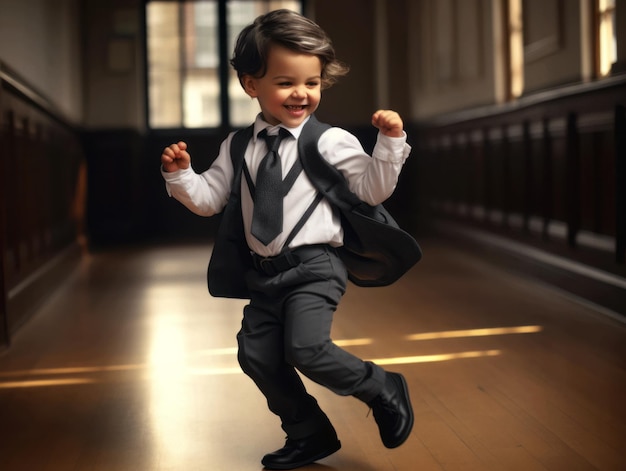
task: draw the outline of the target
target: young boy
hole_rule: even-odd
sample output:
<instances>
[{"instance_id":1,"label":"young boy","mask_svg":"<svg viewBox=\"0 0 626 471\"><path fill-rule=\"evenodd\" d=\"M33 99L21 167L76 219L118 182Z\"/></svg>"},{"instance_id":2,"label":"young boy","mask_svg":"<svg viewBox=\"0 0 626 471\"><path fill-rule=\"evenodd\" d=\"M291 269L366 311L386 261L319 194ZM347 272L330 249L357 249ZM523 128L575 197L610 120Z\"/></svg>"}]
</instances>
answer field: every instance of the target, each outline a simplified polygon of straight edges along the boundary
<instances>
[{"instance_id":1,"label":"young boy","mask_svg":"<svg viewBox=\"0 0 626 471\"><path fill-rule=\"evenodd\" d=\"M262 464L269 469L292 469L312 463L337 451L341 446L333 427L315 399L308 394L296 370L340 395L351 395L371 406L384 445L390 448L398 447L409 437L414 421L405 378L400 374L387 372L377 365L362 360L336 346L330 338L333 314L346 288L347 270L336 249L343 245L344 233L338 211L326 198L320 198L311 176L301 171L287 190L282 203L270 205L280 214L265 217L270 220L283 220L280 228L265 232L257 226L257 212L266 191L262 187L265 153L281 168L283 180L299 159L307 159L311 156L299 155L298 142L321 99L321 91L347 72L347 67L336 60L332 44L320 27L299 14L286 10L278 10L259 17L240 33L231 62L246 93L258 100L261 110L253 125L254 131L245 149L243 171L234 168L231 152L233 133L222 143L219 155L210 168L197 175L190 166L191 159L184 142L170 145L161 154L162 171L169 193L192 211L205 217L225 211L220 229L212 257L212 265L226 238L245 238L247 267L242 273L243 291L211 288L211 283L225 283L222 277L209 273L209 288L213 295L249 298L250 302L244 309L242 327L237 336L239 348L238 359L243 371L252 378L267 399L269 409L279 417L287 439L284 447L263 457ZM324 160L342 174L352 192L369 205L375 206L388 198L395 188L402 166L410 151L400 116L394 111L380 110L373 114L372 124L380 130L372 158L366 154L354 136L339 128L329 128L318 138L317 149ZM280 132L283 136L274 153L268 151L264 133L275 136ZM225 263L244 263L234 257ZM285 185L278 180L273 187Z\"/></svg>"}]
</instances>

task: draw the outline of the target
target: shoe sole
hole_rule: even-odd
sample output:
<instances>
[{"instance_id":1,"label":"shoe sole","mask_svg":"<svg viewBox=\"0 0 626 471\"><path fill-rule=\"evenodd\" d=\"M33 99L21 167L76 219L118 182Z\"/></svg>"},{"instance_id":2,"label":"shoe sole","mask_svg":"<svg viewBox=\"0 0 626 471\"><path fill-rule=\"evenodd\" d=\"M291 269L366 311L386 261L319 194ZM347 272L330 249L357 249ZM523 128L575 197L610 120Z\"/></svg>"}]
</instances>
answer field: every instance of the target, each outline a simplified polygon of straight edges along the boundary
<instances>
[{"instance_id":1,"label":"shoe sole","mask_svg":"<svg viewBox=\"0 0 626 471\"><path fill-rule=\"evenodd\" d=\"M336 452L341 448L341 442L338 440L332 447L314 456L309 459L287 465L277 465L267 464L262 461L262 463L266 469L271 470L288 470L297 468L302 467L320 460L327 457Z\"/></svg>"},{"instance_id":2,"label":"shoe sole","mask_svg":"<svg viewBox=\"0 0 626 471\"><path fill-rule=\"evenodd\" d=\"M385 444L386 447L391 449L396 448L403 444L409 437L411 432L414 425L414 415L407 384L405 379L403 375L399 373L391 373L400 381L405 398L408 405L408 409L410 416L409 427L408 425L406 433L402 435L398 441L389 444Z\"/></svg>"}]
</instances>

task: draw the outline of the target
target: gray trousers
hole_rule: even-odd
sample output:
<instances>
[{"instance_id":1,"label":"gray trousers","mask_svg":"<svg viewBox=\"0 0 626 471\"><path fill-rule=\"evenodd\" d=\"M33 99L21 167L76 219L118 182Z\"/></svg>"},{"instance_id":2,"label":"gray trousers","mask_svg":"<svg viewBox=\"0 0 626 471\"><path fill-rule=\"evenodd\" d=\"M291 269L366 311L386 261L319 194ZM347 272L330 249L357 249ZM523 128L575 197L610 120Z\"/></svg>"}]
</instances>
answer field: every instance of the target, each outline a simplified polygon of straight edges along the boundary
<instances>
[{"instance_id":1,"label":"gray trousers","mask_svg":"<svg viewBox=\"0 0 626 471\"><path fill-rule=\"evenodd\" d=\"M250 304L245 307L241 329L237 336L239 348L238 359L243 371L250 376L265 396L270 410L280 417L283 429L291 439L305 438L319 431L328 430L330 423L312 396L308 394L296 370L315 382L320 384L340 395L351 395L367 403L383 391L385 371L371 362L365 362L334 344L330 337L333 315L346 288L347 274L344 264L332 248L320 245L320 251L296 266L271 277L253 270L249 271L246 278L251 294Z\"/></svg>"}]
</instances>

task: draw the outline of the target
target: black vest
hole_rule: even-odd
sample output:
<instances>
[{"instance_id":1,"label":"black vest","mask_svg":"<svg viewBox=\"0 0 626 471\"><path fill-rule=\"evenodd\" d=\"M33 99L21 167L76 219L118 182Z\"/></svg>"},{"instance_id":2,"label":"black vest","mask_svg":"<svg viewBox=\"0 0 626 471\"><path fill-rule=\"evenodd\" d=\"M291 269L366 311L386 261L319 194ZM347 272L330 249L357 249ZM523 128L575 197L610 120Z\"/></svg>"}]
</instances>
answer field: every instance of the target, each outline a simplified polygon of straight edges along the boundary
<instances>
[{"instance_id":1,"label":"black vest","mask_svg":"<svg viewBox=\"0 0 626 471\"><path fill-rule=\"evenodd\" d=\"M419 245L410 235L398 227L397 223L382 205L371 206L361 201L349 188L343 175L318 153L318 139L330 126L320 122L312 115L303 128L298 143L298 154L304 170L314 186L330 203L340 211L345 243L338 251L347 268L350 281L359 286L369 287L389 285L398 279L420 260L422 254ZM252 267L252 259L245 238L241 207L241 178L245 151L253 132L253 125L237 132L233 137L230 150L234 173L230 197L223 213L208 270L208 286L212 296L248 299L249 294L245 281L245 272Z\"/></svg>"}]
</instances>

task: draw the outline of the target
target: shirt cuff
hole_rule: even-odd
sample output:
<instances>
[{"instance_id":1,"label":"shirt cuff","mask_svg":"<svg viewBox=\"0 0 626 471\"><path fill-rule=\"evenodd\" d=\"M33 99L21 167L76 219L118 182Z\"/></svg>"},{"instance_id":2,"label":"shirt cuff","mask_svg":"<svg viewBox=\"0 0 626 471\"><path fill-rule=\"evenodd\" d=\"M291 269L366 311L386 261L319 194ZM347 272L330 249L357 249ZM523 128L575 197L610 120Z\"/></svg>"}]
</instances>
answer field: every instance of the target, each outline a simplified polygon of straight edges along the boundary
<instances>
[{"instance_id":1,"label":"shirt cuff","mask_svg":"<svg viewBox=\"0 0 626 471\"><path fill-rule=\"evenodd\" d=\"M178 180L184 180L186 175L193 172L191 166L186 169L181 169L171 172L166 172L161 165L161 173L163 177L166 182L175 182Z\"/></svg>"},{"instance_id":2,"label":"shirt cuff","mask_svg":"<svg viewBox=\"0 0 626 471\"><path fill-rule=\"evenodd\" d=\"M166 189L169 196L172 196L172 186L184 187L186 189L192 184L192 180L189 177L195 173L191 167L191 166L186 169L180 169L176 171L172 172L166 172L161 165L161 173L165 181L166 185Z\"/></svg>"},{"instance_id":3,"label":"shirt cuff","mask_svg":"<svg viewBox=\"0 0 626 471\"><path fill-rule=\"evenodd\" d=\"M372 154L372 157L384 161L399 163L404 163L411 151L411 146L406 142L407 136L406 132L403 131L403 136L399 137L393 137L387 136L379 132L377 137L377 141Z\"/></svg>"}]
</instances>

